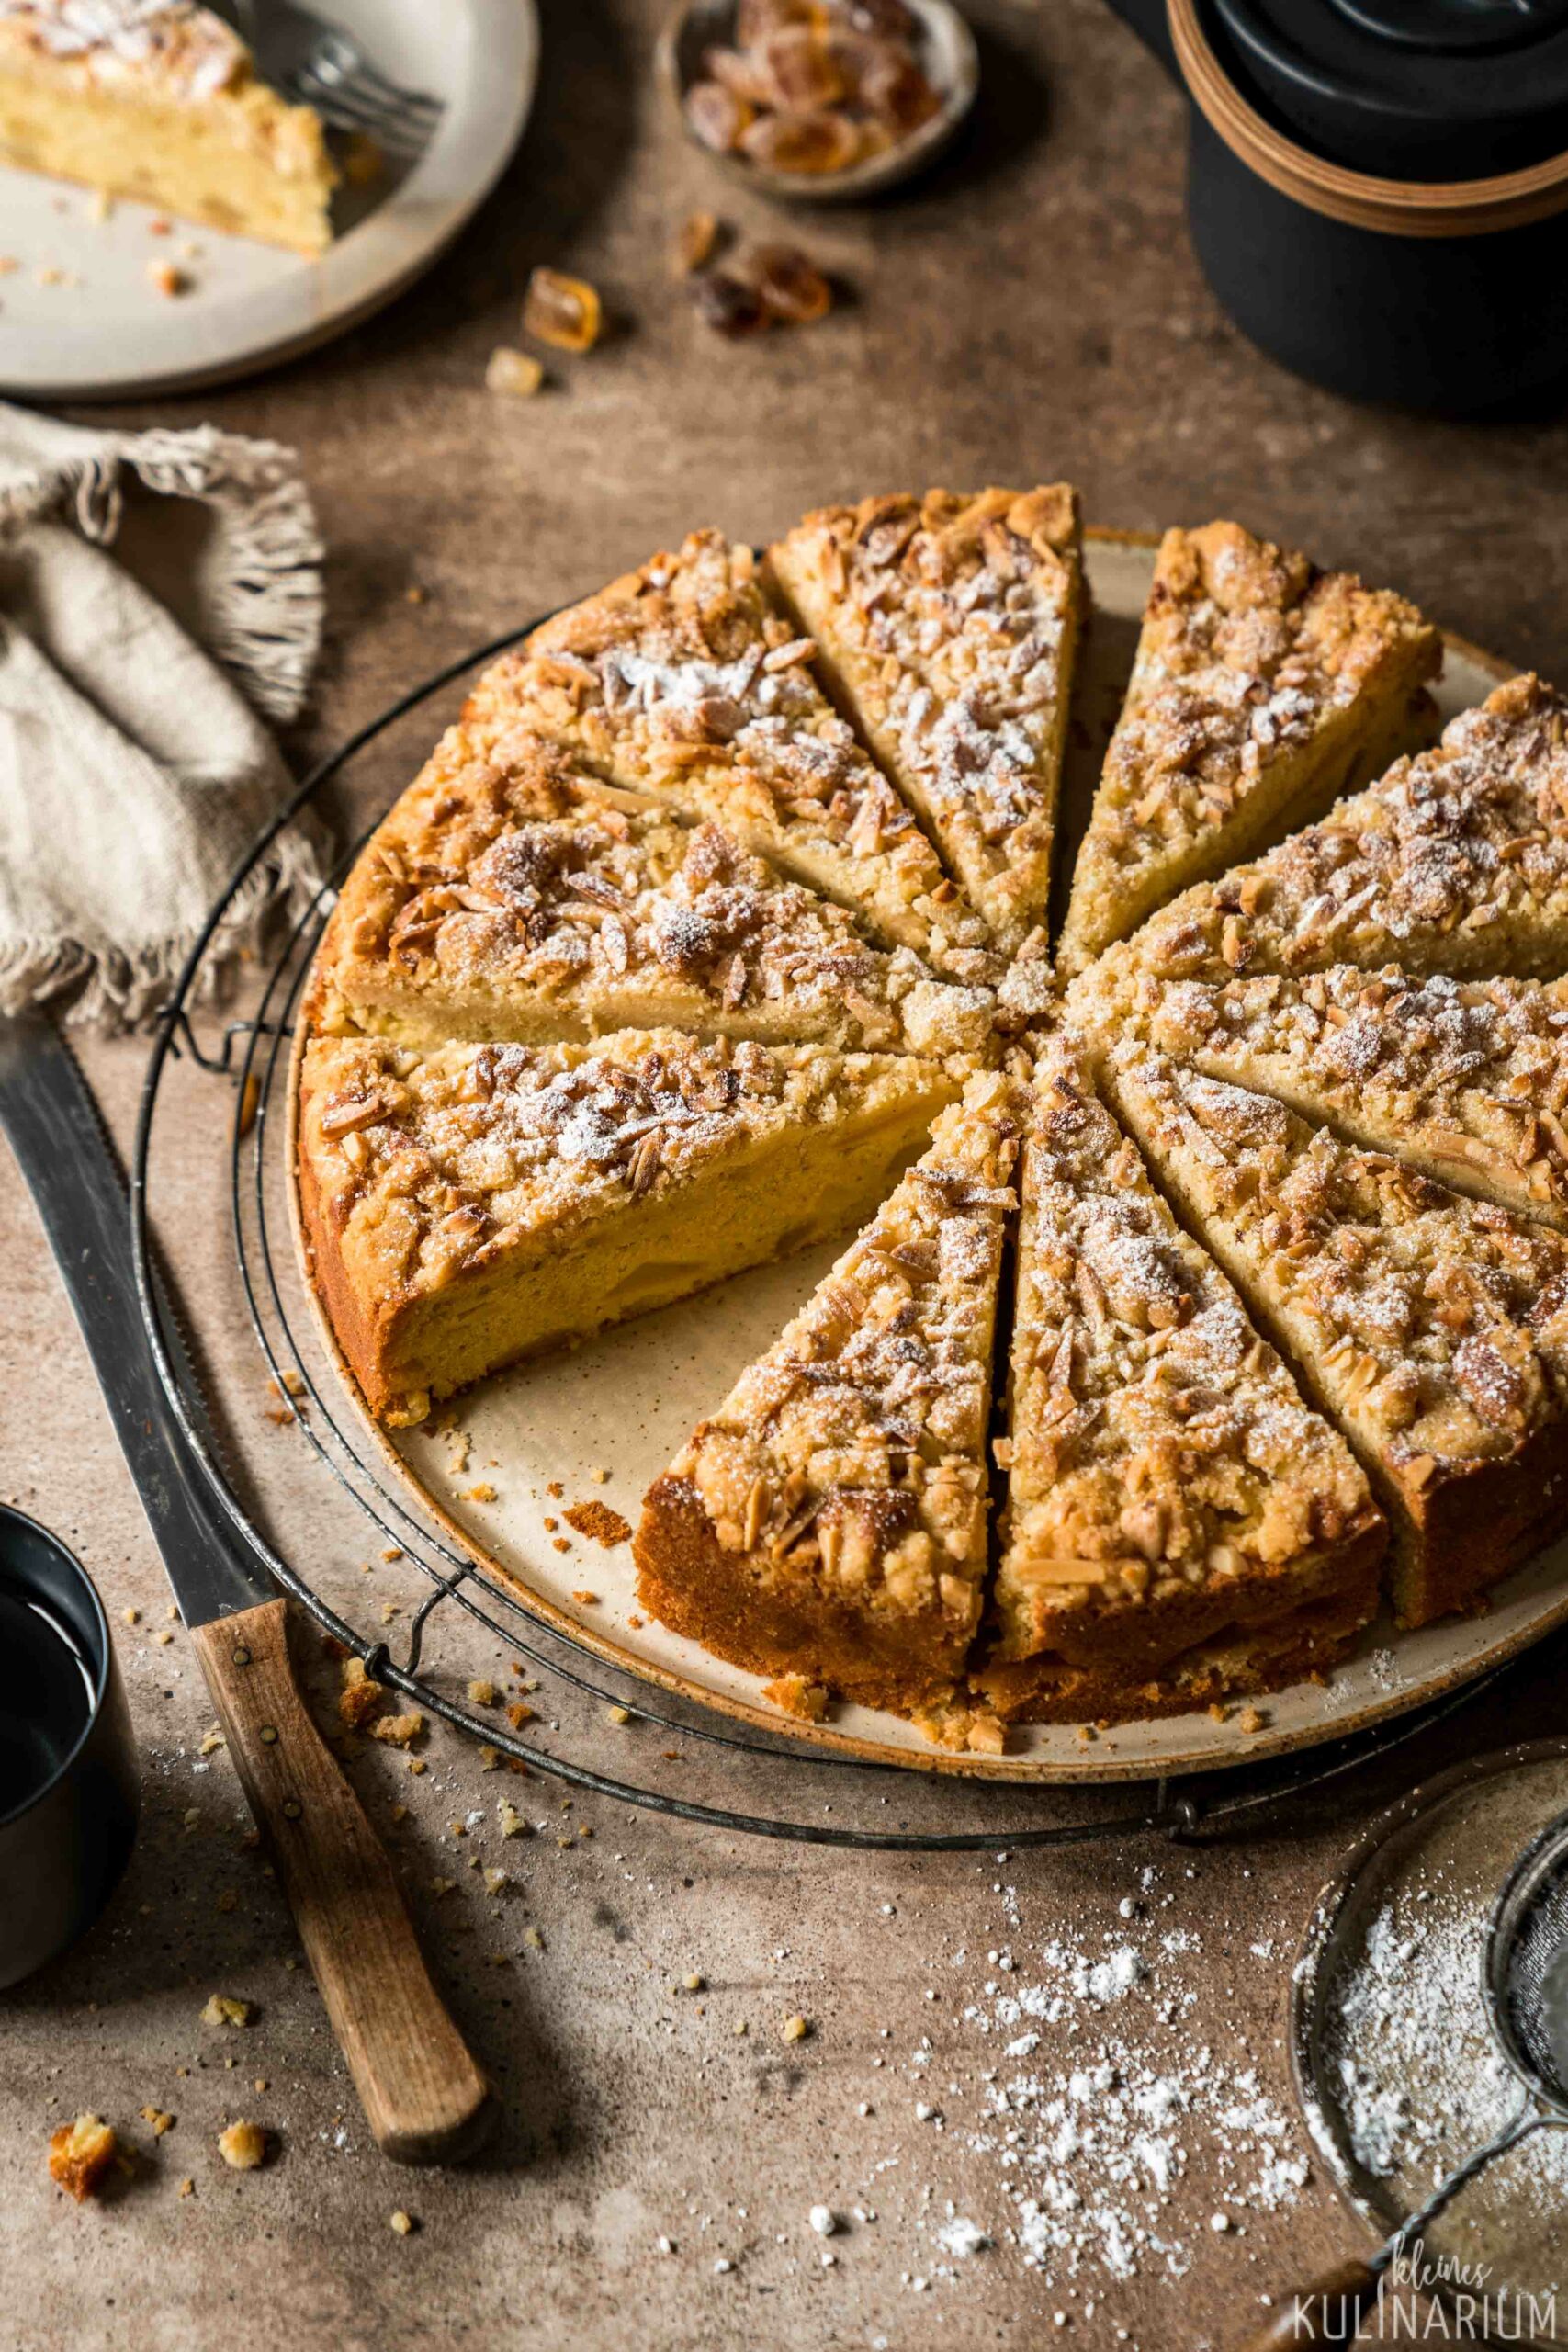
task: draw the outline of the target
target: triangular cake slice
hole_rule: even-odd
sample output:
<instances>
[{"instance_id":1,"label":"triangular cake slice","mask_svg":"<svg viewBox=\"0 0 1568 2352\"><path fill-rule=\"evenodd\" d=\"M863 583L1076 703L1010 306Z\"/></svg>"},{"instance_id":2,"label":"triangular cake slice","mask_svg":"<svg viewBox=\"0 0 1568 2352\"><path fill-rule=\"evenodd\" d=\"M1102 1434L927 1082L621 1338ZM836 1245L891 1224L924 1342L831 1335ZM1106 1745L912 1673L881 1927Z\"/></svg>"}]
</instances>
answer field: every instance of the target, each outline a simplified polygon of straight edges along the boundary
<instances>
[{"instance_id":1,"label":"triangular cake slice","mask_svg":"<svg viewBox=\"0 0 1568 2352\"><path fill-rule=\"evenodd\" d=\"M569 752L480 712L449 729L423 772L389 813L348 876L318 955L309 1018L318 1030L383 1035L413 1045L461 1039L539 1043L584 1038L626 1028L679 1027L699 1036L831 1045L845 1049L985 1054L992 1027L989 992L938 980L910 950L873 947L854 917L748 852L712 821L686 824L653 796L629 794L586 773Z\"/></svg>"},{"instance_id":2,"label":"triangular cake slice","mask_svg":"<svg viewBox=\"0 0 1568 2352\"><path fill-rule=\"evenodd\" d=\"M449 1045L423 1053L376 1039L314 1038L303 1049L298 1107L299 1208L314 1278L339 1341L373 1411L393 1425L420 1420L432 1404L501 1365L663 1305L745 1268L845 1228L887 1191L963 1082L932 1059L697 1040L668 1031L622 1034L584 1046Z\"/></svg>"},{"instance_id":3,"label":"triangular cake slice","mask_svg":"<svg viewBox=\"0 0 1568 2352\"><path fill-rule=\"evenodd\" d=\"M1312 1127L1281 1102L1132 1051L1109 1066L1117 1101L1181 1213L1203 1236L1296 1365L1314 1397L1337 1419L1366 1465L1394 1527L1393 1601L1401 1623L1417 1626L1452 1610L1477 1608L1495 1581L1550 1539L1568 1520L1568 1246L1540 1225L1459 1195L1390 1157L1359 1149Z\"/></svg>"},{"instance_id":4,"label":"triangular cake slice","mask_svg":"<svg viewBox=\"0 0 1568 2352\"><path fill-rule=\"evenodd\" d=\"M1387 1527L1342 1436L1309 1407L1212 1257L1181 1229L1150 1182L1138 1151L1095 1093L1083 1055L1059 1032L1042 1046L1025 1153L1007 1439L998 1451L1010 1476L990 1654L972 1680L1003 1716L1042 1720L1137 1719L1283 1686L1330 1667L1373 1612Z\"/></svg>"},{"instance_id":5,"label":"triangular cake slice","mask_svg":"<svg viewBox=\"0 0 1568 2352\"><path fill-rule=\"evenodd\" d=\"M1230 866L1325 808L1336 796L1380 774L1398 754L1431 739L1437 716L1424 685L1441 667L1441 639L1414 606L1391 592L1368 590L1353 574L1322 571L1306 557L1258 539L1231 521L1168 531L1162 543L1124 707L1111 745L1078 861L1058 955L1063 972L1072 975L1178 892Z\"/></svg>"},{"instance_id":6,"label":"triangular cake slice","mask_svg":"<svg viewBox=\"0 0 1568 2352\"><path fill-rule=\"evenodd\" d=\"M743 844L863 917L884 945L907 945L957 978L987 983L1000 973L986 926L943 868L912 812L833 709L812 673L817 650L768 599L750 552L705 530L547 623L488 672L475 689L475 707L516 715L579 753L614 783L659 795L694 817L714 819Z\"/></svg>"},{"instance_id":7,"label":"triangular cake slice","mask_svg":"<svg viewBox=\"0 0 1568 2352\"><path fill-rule=\"evenodd\" d=\"M1307 1118L1363 1147L1393 1152L1437 1181L1568 1231L1568 982L1409 977L1396 965L1377 972L1338 964L1300 978L1264 973L1229 981L1163 981L1139 971L1119 971L1098 993L1098 1035L1110 1039L1134 1035L1205 1074L1276 1096Z\"/></svg>"},{"instance_id":8,"label":"triangular cake slice","mask_svg":"<svg viewBox=\"0 0 1568 2352\"><path fill-rule=\"evenodd\" d=\"M187 0L6 0L0 7L0 157L5 163L77 182L110 196L138 200L221 232L254 238L315 258L331 242L330 199L338 176L327 153L321 117L310 106L289 103L260 79L254 58L223 15Z\"/></svg>"},{"instance_id":9,"label":"triangular cake slice","mask_svg":"<svg viewBox=\"0 0 1568 2352\"><path fill-rule=\"evenodd\" d=\"M878 497L815 512L768 553L768 568L804 628L817 640L828 686L909 802L1000 945L1012 955L1046 922L1060 776L1082 600L1081 540L1077 495L1065 482L1019 492L993 488L967 497L939 490Z\"/></svg>"},{"instance_id":10,"label":"triangular cake slice","mask_svg":"<svg viewBox=\"0 0 1568 2352\"><path fill-rule=\"evenodd\" d=\"M641 1603L668 1625L736 1664L779 1679L907 1712L943 1697L959 1679L979 1617L987 1565L987 1441L998 1290L1018 1141L1028 1108L1027 1088L1001 1071L973 1079L961 1103L942 1114L926 1152L767 1353L750 1368L649 1490L635 1543Z\"/></svg>"},{"instance_id":11,"label":"triangular cake slice","mask_svg":"<svg viewBox=\"0 0 1568 2352\"><path fill-rule=\"evenodd\" d=\"M1184 893L1111 954L1168 977L1221 978L1250 971L1302 972L1348 960L1375 970L1393 961L1416 974L1556 976L1568 969L1568 704L1555 689L1525 673L1449 723L1438 746L1408 761L1256 861Z\"/></svg>"}]
</instances>

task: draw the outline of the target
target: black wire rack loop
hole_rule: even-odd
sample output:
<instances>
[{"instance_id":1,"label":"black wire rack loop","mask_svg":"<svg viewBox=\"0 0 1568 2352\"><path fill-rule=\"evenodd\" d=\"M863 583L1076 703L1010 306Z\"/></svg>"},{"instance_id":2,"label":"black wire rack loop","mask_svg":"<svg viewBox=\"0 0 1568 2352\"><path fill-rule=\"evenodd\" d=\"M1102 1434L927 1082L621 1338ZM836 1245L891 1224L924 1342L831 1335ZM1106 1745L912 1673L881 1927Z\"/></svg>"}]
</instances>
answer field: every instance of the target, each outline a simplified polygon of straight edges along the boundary
<instances>
[{"instance_id":1,"label":"black wire rack loop","mask_svg":"<svg viewBox=\"0 0 1568 2352\"><path fill-rule=\"evenodd\" d=\"M539 626L533 620L446 665L369 720L309 773L238 865L191 948L155 1033L139 1108L130 1190L139 1303L158 1375L209 1490L232 1532L285 1591L374 1679L499 1753L567 1785L671 1817L778 1840L873 1850L972 1851L1072 1846L1154 1833L1186 1840L1236 1821L1253 1821L1366 1765L1416 1736L1493 1685L1495 1673L1375 1730L1308 1751L1279 1767L1123 1785L1145 1792L1138 1804L1081 1821L1042 1823L1014 1816L1030 1786L1015 1781L942 1781L745 1728L626 1673L624 1689L588 1646L547 1625L418 1513L318 1379L288 1292L292 1253L268 1194L267 1137L283 1130L289 1041L306 971L339 884L367 836L355 840L279 944L250 1017L227 1021L208 1046L194 1028L192 1011L211 943L235 896L295 817L397 723ZM152 1155L170 1064L184 1060L234 1090L227 1142L233 1264L248 1322L267 1376L306 1405L299 1422L316 1472L351 1497L371 1527L427 1580L398 1659L382 1632L372 1636L343 1618L280 1553L244 1502L209 1436L206 1407L167 1323L152 1252ZM705 1758L750 1757L826 1776L823 1785L865 1792L940 1788L988 1814L981 1827L875 1828L832 1820L747 1813L672 1789L635 1783L508 1730L452 1697L422 1672L426 1639L437 1611L450 1610L487 1629L556 1686L673 1734Z\"/></svg>"}]
</instances>

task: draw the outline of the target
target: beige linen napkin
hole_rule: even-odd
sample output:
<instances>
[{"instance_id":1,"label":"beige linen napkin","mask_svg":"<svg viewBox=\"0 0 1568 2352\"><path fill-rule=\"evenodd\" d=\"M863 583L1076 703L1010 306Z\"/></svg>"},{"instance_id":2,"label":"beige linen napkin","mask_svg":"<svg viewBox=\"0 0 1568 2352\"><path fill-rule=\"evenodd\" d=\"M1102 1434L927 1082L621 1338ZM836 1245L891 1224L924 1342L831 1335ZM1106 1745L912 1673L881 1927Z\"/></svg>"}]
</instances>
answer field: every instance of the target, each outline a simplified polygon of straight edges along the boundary
<instances>
[{"instance_id":1,"label":"beige linen napkin","mask_svg":"<svg viewBox=\"0 0 1568 2352\"><path fill-rule=\"evenodd\" d=\"M0 1012L10 1012L72 990L71 1019L122 1026L155 1010L239 857L286 794L290 779L265 721L287 722L298 714L319 651L322 616L320 537L294 454L205 426L137 434L78 427L0 403ZM279 909L299 904L321 878L316 832L289 827L230 908L207 967L217 975Z\"/></svg>"}]
</instances>

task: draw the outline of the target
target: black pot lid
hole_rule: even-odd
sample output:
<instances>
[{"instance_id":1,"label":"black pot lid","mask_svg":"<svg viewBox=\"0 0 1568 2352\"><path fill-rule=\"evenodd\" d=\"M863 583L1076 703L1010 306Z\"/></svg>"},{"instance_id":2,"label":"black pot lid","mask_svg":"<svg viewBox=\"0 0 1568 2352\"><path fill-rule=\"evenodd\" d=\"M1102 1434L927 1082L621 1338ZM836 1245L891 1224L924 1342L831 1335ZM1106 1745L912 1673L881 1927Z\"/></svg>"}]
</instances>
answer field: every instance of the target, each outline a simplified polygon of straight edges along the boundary
<instances>
[{"instance_id":1,"label":"black pot lid","mask_svg":"<svg viewBox=\"0 0 1568 2352\"><path fill-rule=\"evenodd\" d=\"M1248 96L1305 145L1359 169L1394 177L1470 178L1517 168L1568 148L1568 0L1210 0L1225 61Z\"/></svg>"}]
</instances>

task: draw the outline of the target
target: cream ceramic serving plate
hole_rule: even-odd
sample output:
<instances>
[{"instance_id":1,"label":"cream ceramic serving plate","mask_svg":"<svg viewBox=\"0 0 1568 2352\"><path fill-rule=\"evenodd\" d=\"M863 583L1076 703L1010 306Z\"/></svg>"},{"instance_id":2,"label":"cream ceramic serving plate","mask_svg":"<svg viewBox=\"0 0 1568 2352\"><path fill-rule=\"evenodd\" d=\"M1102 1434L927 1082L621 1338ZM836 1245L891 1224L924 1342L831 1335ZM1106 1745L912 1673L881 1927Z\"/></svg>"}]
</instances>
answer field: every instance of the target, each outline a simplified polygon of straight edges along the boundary
<instances>
[{"instance_id":1,"label":"cream ceramic serving plate","mask_svg":"<svg viewBox=\"0 0 1568 2352\"><path fill-rule=\"evenodd\" d=\"M1074 1726L1018 1727L1002 1758L946 1755L907 1723L858 1706L837 1706L824 1725L801 1724L761 1699L759 1679L638 1616L630 1544L607 1548L575 1532L563 1516L571 1506L596 1500L635 1525L645 1487L667 1465L696 1418L723 1399L739 1371L769 1344L839 1253L841 1241L759 1270L665 1311L616 1328L580 1349L498 1374L457 1400L457 1429L468 1438L465 1465L457 1469L453 1434L383 1430L372 1422L324 1324L317 1324L356 1413L389 1462L479 1566L544 1618L596 1653L655 1683L774 1731L873 1760L1001 1779L1085 1781L1176 1774L1240 1763L1338 1737L1408 1710L1497 1665L1568 1618L1568 1540L1506 1581L1487 1615L1403 1634L1381 1620L1328 1686L1302 1685L1261 1702L1265 1728L1250 1734L1202 1713L1108 1730L1087 1744ZM1152 571L1154 541L1098 533L1087 551L1095 613L1077 695L1064 810L1065 865L1070 868L1105 741L1116 716ZM1507 668L1451 638L1439 697L1445 718L1483 697ZM474 1488L494 1488L494 1500L471 1500Z\"/></svg>"},{"instance_id":2,"label":"cream ceramic serving plate","mask_svg":"<svg viewBox=\"0 0 1568 2352\"><path fill-rule=\"evenodd\" d=\"M378 65L398 81L441 97L446 108L433 140L412 170L392 171L367 188L340 188L333 213L341 233L317 261L177 221L166 236L152 232L154 207L117 200L105 219L91 191L0 164L0 252L14 265L0 283L0 390L28 399L120 397L185 389L226 379L306 352L378 310L431 266L488 195L516 145L532 103L539 58L536 0L333 0L324 12L359 39ZM152 288L146 266L169 261L189 279L188 290L172 299Z\"/></svg>"}]
</instances>

